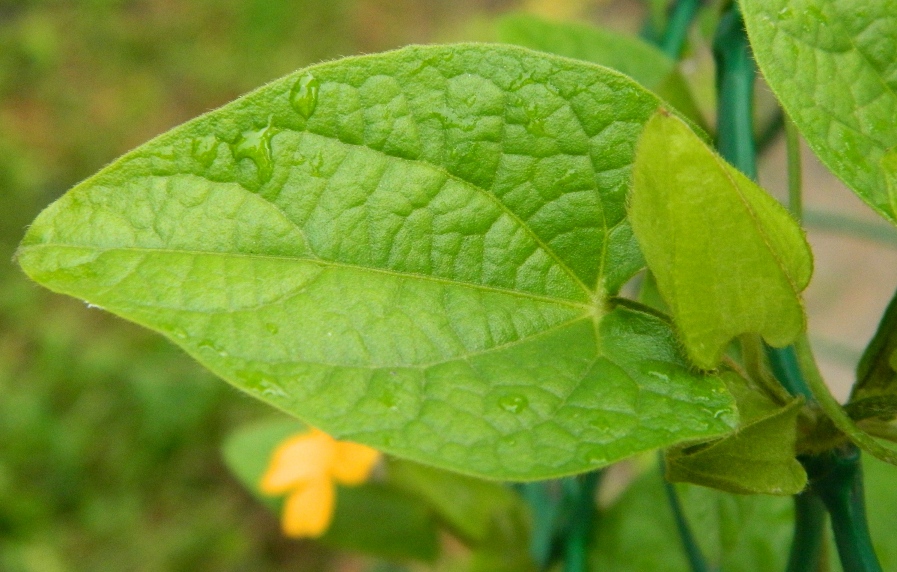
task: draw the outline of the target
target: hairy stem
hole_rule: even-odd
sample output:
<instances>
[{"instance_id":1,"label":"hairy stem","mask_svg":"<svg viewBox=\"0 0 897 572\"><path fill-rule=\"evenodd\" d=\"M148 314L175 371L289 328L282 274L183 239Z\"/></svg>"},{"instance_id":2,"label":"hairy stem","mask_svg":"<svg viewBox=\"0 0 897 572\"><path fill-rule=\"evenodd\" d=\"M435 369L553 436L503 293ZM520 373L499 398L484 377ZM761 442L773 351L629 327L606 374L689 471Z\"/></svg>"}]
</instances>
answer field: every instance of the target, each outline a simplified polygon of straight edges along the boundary
<instances>
[{"instance_id":1,"label":"hairy stem","mask_svg":"<svg viewBox=\"0 0 897 572\"><path fill-rule=\"evenodd\" d=\"M803 335L795 344L800 367L806 375L806 380L814 399L836 427L842 432L854 443L881 460L897 466L897 452L882 445L856 425L833 396L826 385L813 358L808 339Z\"/></svg>"}]
</instances>

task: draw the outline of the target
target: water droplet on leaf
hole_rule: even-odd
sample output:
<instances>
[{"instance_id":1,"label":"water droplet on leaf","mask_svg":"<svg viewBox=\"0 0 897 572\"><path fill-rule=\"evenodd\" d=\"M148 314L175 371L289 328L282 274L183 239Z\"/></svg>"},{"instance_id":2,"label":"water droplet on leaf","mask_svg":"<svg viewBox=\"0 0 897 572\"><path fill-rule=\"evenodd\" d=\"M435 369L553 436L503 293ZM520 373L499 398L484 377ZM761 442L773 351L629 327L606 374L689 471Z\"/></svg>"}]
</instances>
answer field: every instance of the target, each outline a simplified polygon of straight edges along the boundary
<instances>
[{"instance_id":1,"label":"water droplet on leaf","mask_svg":"<svg viewBox=\"0 0 897 572\"><path fill-rule=\"evenodd\" d=\"M269 322L265 324L265 326L266 330L272 334L277 334L279 330L279 329L278 325L274 323Z\"/></svg>"},{"instance_id":2,"label":"water droplet on leaf","mask_svg":"<svg viewBox=\"0 0 897 572\"><path fill-rule=\"evenodd\" d=\"M506 411L517 414L521 413L528 405L528 400L525 396L518 394L508 394L499 399L499 405Z\"/></svg>"},{"instance_id":3,"label":"water droplet on leaf","mask_svg":"<svg viewBox=\"0 0 897 572\"><path fill-rule=\"evenodd\" d=\"M203 137L194 139L192 143L191 150L193 157L204 166L208 167L213 163L217 156L219 140L211 134Z\"/></svg>"},{"instance_id":4,"label":"water droplet on leaf","mask_svg":"<svg viewBox=\"0 0 897 572\"><path fill-rule=\"evenodd\" d=\"M320 85L318 80L312 74L304 74L294 85L290 93L290 102L295 111L306 119L310 118L316 108L318 101L318 96Z\"/></svg>"},{"instance_id":5,"label":"water droplet on leaf","mask_svg":"<svg viewBox=\"0 0 897 572\"><path fill-rule=\"evenodd\" d=\"M215 352L221 357L228 357L229 353L225 350L211 341L209 340L202 340L198 345L199 350L211 351Z\"/></svg>"},{"instance_id":6,"label":"water droplet on leaf","mask_svg":"<svg viewBox=\"0 0 897 572\"><path fill-rule=\"evenodd\" d=\"M260 179L264 182L270 179L273 172L273 162L271 144L271 140L276 131L269 119L269 124L261 129L244 131L235 143L231 145L233 155L236 161L246 158L251 159L258 169Z\"/></svg>"}]
</instances>

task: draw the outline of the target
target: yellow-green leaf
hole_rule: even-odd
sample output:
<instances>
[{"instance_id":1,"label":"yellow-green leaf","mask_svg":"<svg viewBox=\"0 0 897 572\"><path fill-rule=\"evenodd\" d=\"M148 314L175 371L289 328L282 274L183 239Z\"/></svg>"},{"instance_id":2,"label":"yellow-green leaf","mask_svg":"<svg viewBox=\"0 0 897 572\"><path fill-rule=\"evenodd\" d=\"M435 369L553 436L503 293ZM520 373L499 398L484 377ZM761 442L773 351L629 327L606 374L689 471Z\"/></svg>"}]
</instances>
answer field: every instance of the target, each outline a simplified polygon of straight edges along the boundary
<instances>
[{"instance_id":1,"label":"yellow-green leaf","mask_svg":"<svg viewBox=\"0 0 897 572\"><path fill-rule=\"evenodd\" d=\"M707 146L683 121L661 110L648 123L639 142L629 209L630 221L661 295L668 305L689 356L700 368L711 369L718 363L729 340L743 333L759 333L772 346L786 346L805 330L805 317L800 297L812 274L812 257L802 230L781 205Z\"/></svg>"}]
</instances>

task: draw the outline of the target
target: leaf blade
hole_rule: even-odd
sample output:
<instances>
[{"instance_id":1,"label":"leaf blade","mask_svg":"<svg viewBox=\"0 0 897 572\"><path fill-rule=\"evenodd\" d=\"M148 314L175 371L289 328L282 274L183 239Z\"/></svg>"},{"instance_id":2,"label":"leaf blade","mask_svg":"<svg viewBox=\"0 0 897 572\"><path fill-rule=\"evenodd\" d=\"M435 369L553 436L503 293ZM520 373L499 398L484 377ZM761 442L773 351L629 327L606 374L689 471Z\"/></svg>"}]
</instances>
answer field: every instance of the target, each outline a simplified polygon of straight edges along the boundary
<instances>
[{"instance_id":1,"label":"leaf blade","mask_svg":"<svg viewBox=\"0 0 897 572\"><path fill-rule=\"evenodd\" d=\"M665 322L631 310L605 308L606 297L643 264L625 217L624 199L637 135L659 101L626 77L599 67L507 46L424 46L327 63L295 73L148 143L69 192L35 220L18 253L19 263L35 280L165 334L211 370L238 387L332 434L440 467L497 478L530 479L580 472L674 440L724 434L736 423L733 405L720 379L690 373ZM632 399L633 387L649 394L647 410ZM652 363L626 352L632 341L651 357ZM594 401L590 393L607 394L607 402Z\"/></svg>"},{"instance_id":2,"label":"leaf blade","mask_svg":"<svg viewBox=\"0 0 897 572\"><path fill-rule=\"evenodd\" d=\"M769 84L814 151L828 167L874 209L894 224L897 219L879 161L897 143L897 130L893 126L893 117L897 116L897 71L888 42L897 32L897 21L888 0L838 1L803 0L799 2L746 0L742 6L746 25L758 64Z\"/></svg>"}]
</instances>

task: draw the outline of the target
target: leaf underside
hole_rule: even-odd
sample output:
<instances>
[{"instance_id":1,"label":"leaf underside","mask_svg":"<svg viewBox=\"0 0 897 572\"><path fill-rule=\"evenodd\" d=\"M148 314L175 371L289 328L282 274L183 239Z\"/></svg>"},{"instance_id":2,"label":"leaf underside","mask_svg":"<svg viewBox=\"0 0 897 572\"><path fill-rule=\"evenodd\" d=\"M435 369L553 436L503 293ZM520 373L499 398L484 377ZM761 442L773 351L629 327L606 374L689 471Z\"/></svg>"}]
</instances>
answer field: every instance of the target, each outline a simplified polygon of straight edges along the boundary
<instances>
[{"instance_id":1,"label":"leaf underside","mask_svg":"<svg viewBox=\"0 0 897 572\"><path fill-rule=\"evenodd\" d=\"M30 276L53 290L72 295L162 333L227 381L331 434L429 464L494 478L533 479L585 471L644 450L725 433L737 422L732 399L718 377L693 374L666 322L635 310L607 307L606 300L643 264L623 207L637 138L658 105L657 98L626 77L601 67L509 46L458 45L419 47L326 63L294 73L145 144L70 191L37 218L20 247L17 260Z\"/></svg>"},{"instance_id":2,"label":"leaf underside","mask_svg":"<svg viewBox=\"0 0 897 572\"><path fill-rule=\"evenodd\" d=\"M814 151L827 166L865 201L891 222L897 222L894 192L889 191L881 161L884 155L897 146L897 61L894 55L897 50L897 14L892 0L744 0L741 5L756 60L767 81Z\"/></svg>"}]
</instances>

